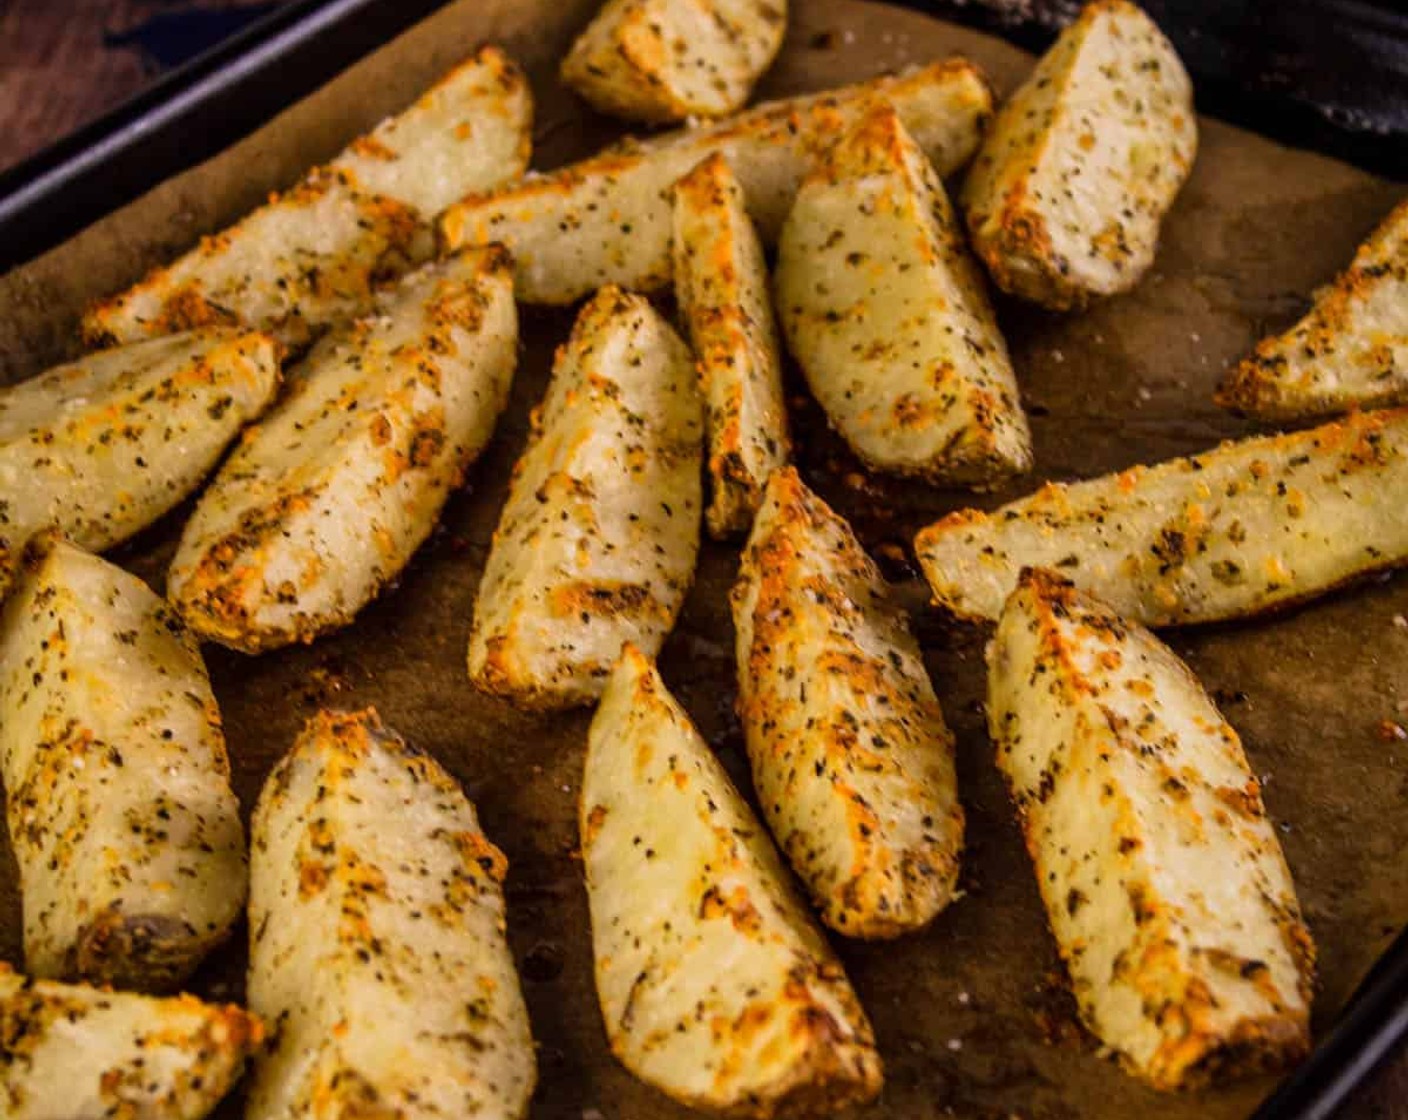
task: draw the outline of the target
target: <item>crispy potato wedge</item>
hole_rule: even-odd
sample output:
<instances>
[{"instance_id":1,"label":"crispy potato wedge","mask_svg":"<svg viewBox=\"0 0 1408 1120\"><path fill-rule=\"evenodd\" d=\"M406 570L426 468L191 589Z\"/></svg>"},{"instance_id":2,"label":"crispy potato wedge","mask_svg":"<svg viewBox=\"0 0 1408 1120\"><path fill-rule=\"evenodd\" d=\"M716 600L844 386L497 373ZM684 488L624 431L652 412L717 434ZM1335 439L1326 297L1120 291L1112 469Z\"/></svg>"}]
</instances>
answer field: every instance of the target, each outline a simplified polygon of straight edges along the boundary
<instances>
[{"instance_id":1,"label":"crispy potato wedge","mask_svg":"<svg viewBox=\"0 0 1408 1120\"><path fill-rule=\"evenodd\" d=\"M378 313L328 335L290 375L289 391L273 413L248 433L203 496L186 527L171 567L168 593L186 621L203 637L252 653L304 640L348 623L401 570L434 527L445 501L489 440L507 398L516 362L517 323L510 261L501 247L470 250L418 270L378 298Z\"/></svg>"},{"instance_id":2,"label":"crispy potato wedge","mask_svg":"<svg viewBox=\"0 0 1408 1120\"><path fill-rule=\"evenodd\" d=\"M0 391L0 597L3 593L30 537L51 528L94 552L109 549L158 519L195 490L245 423L258 416L275 396L280 376L275 344L266 334L207 329L94 353Z\"/></svg>"},{"instance_id":3,"label":"crispy potato wedge","mask_svg":"<svg viewBox=\"0 0 1408 1120\"><path fill-rule=\"evenodd\" d=\"M135 577L66 543L45 541L32 558L0 616L0 754L11 843L21 879L26 969L37 976L158 990L179 985L211 949L224 940L243 909L247 876L245 844L217 708L198 646L168 606Z\"/></svg>"},{"instance_id":4,"label":"crispy potato wedge","mask_svg":"<svg viewBox=\"0 0 1408 1120\"><path fill-rule=\"evenodd\" d=\"M207 1004L186 995L163 999L23 977L0 963L0 1037L3 1041L3 1058L0 1062L0 1114L8 1120L127 1118L134 1120L202 1120L236 1084L248 1056L264 1039L260 1020L236 1007Z\"/></svg>"},{"instance_id":5,"label":"crispy potato wedge","mask_svg":"<svg viewBox=\"0 0 1408 1120\"><path fill-rule=\"evenodd\" d=\"M1352 409L1408 402L1408 202L1401 202L1359 248L1350 267L1317 295L1310 312L1284 334L1263 340L1225 379L1216 397L1219 404L1236 412L1266 420L1292 420L1323 416Z\"/></svg>"},{"instance_id":6,"label":"crispy potato wedge","mask_svg":"<svg viewBox=\"0 0 1408 1120\"><path fill-rule=\"evenodd\" d=\"M1303 432L1226 443L1204 454L1070 484L1051 484L990 514L971 509L953 513L920 532L914 547L938 603L965 619L996 619L1023 566L1054 567L1128 618L1153 626L1208 622L1257 614L1315 597L1362 575L1408 563L1408 515L1399 499L1408 483L1408 410L1357 415Z\"/></svg>"},{"instance_id":7,"label":"crispy potato wedge","mask_svg":"<svg viewBox=\"0 0 1408 1120\"><path fill-rule=\"evenodd\" d=\"M589 703L598 697L625 641L632 641L653 657L672 627L692 580L699 542L702 412L688 350L645 298L608 287L582 308L567 344L558 351L546 397L534 414L531 440L517 464L478 592L468 657L469 674L476 686L530 708L565 707Z\"/></svg>"},{"instance_id":8,"label":"crispy potato wedge","mask_svg":"<svg viewBox=\"0 0 1408 1120\"><path fill-rule=\"evenodd\" d=\"M1153 263L1162 221L1191 170L1198 142L1191 83L1174 49L1153 21L1128 0L1096 0L1062 33L1026 81L1003 106L968 175L960 197L976 251L1000 288L1054 309L1069 309L1132 288Z\"/></svg>"},{"instance_id":9,"label":"crispy potato wedge","mask_svg":"<svg viewBox=\"0 0 1408 1120\"><path fill-rule=\"evenodd\" d=\"M468 192L488 189L521 176L529 159L532 101L526 78L500 50L488 46L445 76L414 104L355 141L326 167L314 169L293 189L270 200L227 231L206 238L172 264L155 269L130 290L93 306L84 319L84 336L92 343L134 340L210 324L245 323L271 332L287 349L302 350L330 326L368 312L375 289L431 256L434 246L430 223L440 209Z\"/></svg>"},{"instance_id":10,"label":"crispy potato wedge","mask_svg":"<svg viewBox=\"0 0 1408 1120\"><path fill-rule=\"evenodd\" d=\"M536 1062L525 1006L505 935L504 856L483 836L473 807L450 776L430 757L411 748L369 709L357 714L322 711L310 720L289 754L276 765L261 794L252 822L250 1008L280 1028L272 1051L256 1060L246 1120L293 1120L316 1117L394 1117L398 1120L511 1120L525 1116L536 1078Z\"/></svg>"},{"instance_id":11,"label":"crispy potato wedge","mask_svg":"<svg viewBox=\"0 0 1408 1120\"><path fill-rule=\"evenodd\" d=\"M937 174L892 107L877 104L832 148L803 183L781 233L776 269L777 311L790 348L829 419L859 456L874 469L946 481L983 483L1028 469L1031 462L1030 438L1009 356L976 265L967 254L962 233Z\"/></svg>"},{"instance_id":12,"label":"crispy potato wedge","mask_svg":"<svg viewBox=\"0 0 1408 1120\"><path fill-rule=\"evenodd\" d=\"M930 159L945 174L961 166L973 153L992 109L991 93L979 69L963 60L947 60L894 77L883 77L830 92L763 104L723 122L615 146L592 158L499 190L470 196L446 211L440 222L441 239L450 246L500 241L515 254L518 297L530 303L569 304L609 283L645 292L667 286L671 279L672 207L669 188L711 152L724 155L744 187L750 213L765 241L773 240L814 157L879 98L890 100Z\"/></svg>"},{"instance_id":13,"label":"crispy potato wedge","mask_svg":"<svg viewBox=\"0 0 1408 1120\"><path fill-rule=\"evenodd\" d=\"M633 1075L691 1107L742 1117L810 1116L871 1099L881 1088L882 1070L869 1022L836 958L794 892L769 838L644 653L627 644L591 725L580 804L581 844L589 895L598 994L611 1049Z\"/></svg>"},{"instance_id":14,"label":"crispy potato wedge","mask_svg":"<svg viewBox=\"0 0 1408 1120\"><path fill-rule=\"evenodd\" d=\"M1314 951L1277 838L1238 739L1187 667L1160 641L1047 570L1027 570L1004 608L989 654L989 722L1000 766L1016 804L1051 926L1066 963L1083 1020L1104 1044L1117 1051L1128 1069L1162 1090L1197 1087L1214 1077L1278 1068L1308 1052Z\"/></svg>"},{"instance_id":15,"label":"crispy potato wedge","mask_svg":"<svg viewBox=\"0 0 1408 1120\"><path fill-rule=\"evenodd\" d=\"M804 485L790 466L771 475L731 598L735 625L740 716L762 813L828 926L851 937L896 937L926 924L954 898L965 820L957 795L952 739L903 610L845 522Z\"/></svg>"},{"instance_id":16,"label":"crispy potato wedge","mask_svg":"<svg viewBox=\"0 0 1408 1120\"><path fill-rule=\"evenodd\" d=\"M742 109L758 79L770 66L782 44L787 22L787 0L609 0L574 44L561 67L561 80L602 112L647 123L680 122L690 117L719 117Z\"/></svg>"},{"instance_id":17,"label":"crispy potato wedge","mask_svg":"<svg viewBox=\"0 0 1408 1120\"><path fill-rule=\"evenodd\" d=\"M748 530L770 472L788 459L789 447L785 402L767 269L762 248L745 208L743 190L723 157L715 153L700 164L674 187L673 271L677 303L693 349L705 401L711 495L705 518L711 535L719 539Z\"/></svg>"}]
</instances>

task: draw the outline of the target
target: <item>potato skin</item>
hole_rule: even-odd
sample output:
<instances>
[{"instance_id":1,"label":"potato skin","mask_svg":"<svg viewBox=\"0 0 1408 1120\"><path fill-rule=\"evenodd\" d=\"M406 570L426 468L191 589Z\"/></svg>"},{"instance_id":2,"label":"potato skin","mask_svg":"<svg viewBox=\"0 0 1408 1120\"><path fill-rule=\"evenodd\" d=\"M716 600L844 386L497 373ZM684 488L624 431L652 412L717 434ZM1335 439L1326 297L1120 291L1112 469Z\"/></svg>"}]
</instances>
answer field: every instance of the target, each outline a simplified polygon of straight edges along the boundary
<instances>
[{"instance_id":1,"label":"potato skin","mask_svg":"<svg viewBox=\"0 0 1408 1120\"><path fill-rule=\"evenodd\" d=\"M759 240L746 211L743 190L722 155L711 155L675 185L672 253L676 301L693 349L705 402L711 494L705 517L711 536L720 539L748 531L770 472L786 462L790 451L782 378L766 263Z\"/></svg>"},{"instance_id":2,"label":"potato skin","mask_svg":"<svg viewBox=\"0 0 1408 1120\"><path fill-rule=\"evenodd\" d=\"M645 298L606 287L581 310L568 342L558 350L548 391L533 417L533 432L515 470L478 592L468 655L469 678L480 688L528 708L561 708L589 703L598 697L625 641L632 641L653 657L673 625L692 580L699 541L703 415L688 350Z\"/></svg>"},{"instance_id":3,"label":"potato skin","mask_svg":"<svg viewBox=\"0 0 1408 1120\"><path fill-rule=\"evenodd\" d=\"M1158 640L1049 571L1027 570L1007 603L989 651L989 725L1035 867L1043 899L1085 1024L1120 1056L1127 1069L1161 1090L1190 1089L1219 1078L1281 1068L1307 1054L1315 952L1276 836L1239 741L1186 666Z\"/></svg>"},{"instance_id":4,"label":"potato skin","mask_svg":"<svg viewBox=\"0 0 1408 1120\"><path fill-rule=\"evenodd\" d=\"M520 987L505 936L504 855L485 838L471 803L440 765L384 727L373 708L355 713L323 711L314 716L266 782L252 820L249 1006L279 1028L274 1047L256 1060L246 1120L395 1117L399 1120L516 1120L525 1116L536 1078L535 1054Z\"/></svg>"},{"instance_id":5,"label":"potato skin","mask_svg":"<svg viewBox=\"0 0 1408 1120\"><path fill-rule=\"evenodd\" d=\"M787 0L607 0L592 22L574 43L561 67L561 80L600 111L630 120L654 123L680 122L691 117L719 117L742 108L757 81L772 62L782 44L787 22Z\"/></svg>"},{"instance_id":6,"label":"potato skin","mask_svg":"<svg viewBox=\"0 0 1408 1120\"><path fill-rule=\"evenodd\" d=\"M948 60L891 77L883 77L828 92L762 104L727 120L612 147L590 159L490 192L472 195L446 210L439 225L442 242L450 247L500 240L515 254L517 297L529 303L569 304L609 283L645 293L666 287L671 279L672 208L669 187L711 153L723 154L744 187L749 211L765 244L774 241L799 185L815 159L879 97L892 103L922 148L942 174L958 169L974 152L992 109L992 94L980 70L964 60Z\"/></svg>"},{"instance_id":7,"label":"potato skin","mask_svg":"<svg viewBox=\"0 0 1408 1120\"><path fill-rule=\"evenodd\" d=\"M961 198L975 250L1002 289L1054 309L1068 309L1132 288L1153 263L1162 220L1190 172L1198 143L1191 82L1171 44L1137 6L1124 0L1096 0L1062 33L1027 80L1002 107L965 181Z\"/></svg>"},{"instance_id":8,"label":"potato skin","mask_svg":"<svg viewBox=\"0 0 1408 1120\"><path fill-rule=\"evenodd\" d=\"M264 334L223 329L208 329L97 352L0 391L0 596L12 576L30 537L51 528L88 550L101 551L116 545L160 518L194 491L244 424L258 416L273 399L279 383L279 365L273 340Z\"/></svg>"},{"instance_id":9,"label":"potato skin","mask_svg":"<svg viewBox=\"0 0 1408 1120\"><path fill-rule=\"evenodd\" d=\"M249 1055L265 1037L260 1020L236 1007L207 1004L187 995L164 999L24 977L0 963L0 1039L4 1039L4 1060L0 1064L0 1114L11 1120L53 1120L55 1116L133 1118L137 1120L202 1120L235 1085Z\"/></svg>"},{"instance_id":10,"label":"potato skin","mask_svg":"<svg viewBox=\"0 0 1408 1120\"><path fill-rule=\"evenodd\" d=\"M1354 408L1408 403L1408 203L1407 199L1396 207L1358 249L1350 267L1318 294L1310 311L1284 334L1266 339L1226 377L1216 396L1217 403L1237 413L1273 422L1322 417Z\"/></svg>"},{"instance_id":11,"label":"potato skin","mask_svg":"<svg viewBox=\"0 0 1408 1120\"><path fill-rule=\"evenodd\" d=\"M1308 431L1229 442L1203 454L1070 484L1047 484L1033 494L989 513L968 509L951 514L918 533L914 548L938 603L962 618L995 620L1024 566L1053 567L1127 617L1153 627L1208 622L1260 614L1312 598L1360 577L1408 563L1408 516L1399 498L1408 484L1408 409L1355 415Z\"/></svg>"},{"instance_id":12,"label":"potato skin","mask_svg":"<svg viewBox=\"0 0 1408 1120\"><path fill-rule=\"evenodd\" d=\"M627 644L609 682L590 729L580 805L581 846L590 902L597 989L612 1052L634 1075L690 1107L729 1116L763 1118L813 1116L870 1100L880 1091L882 1072L870 1025L836 958L795 893L769 839L646 656Z\"/></svg>"},{"instance_id":13,"label":"potato skin","mask_svg":"<svg viewBox=\"0 0 1408 1120\"><path fill-rule=\"evenodd\" d=\"M980 271L968 255L960 227L934 169L892 108L882 104L871 109L824 157L802 185L780 236L775 279L778 313L788 345L829 419L859 456L874 469L942 481L987 484L1030 468L1030 438L1007 348L986 295Z\"/></svg>"},{"instance_id":14,"label":"potato skin","mask_svg":"<svg viewBox=\"0 0 1408 1120\"><path fill-rule=\"evenodd\" d=\"M731 598L735 628L740 714L758 798L767 821L827 925L848 937L881 938L898 936L923 926L954 899L965 818L957 796L952 739L903 610L845 522L804 485L790 466L771 475Z\"/></svg>"},{"instance_id":15,"label":"potato skin","mask_svg":"<svg viewBox=\"0 0 1408 1120\"><path fill-rule=\"evenodd\" d=\"M533 104L525 75L499 49L488 46L450 72L407 109L356 140L326 167L312 169L298 184L222 232L209 236L171 264L155 268L133 288L90 307L83 324L84 337L92 344L130 341L197 327L243 323L268 331L289 351L302 351L328 328L369 312L376 289L432 256L434 241L429 222L451 200L519 177L528 165Z\"/></svg>"},{"instance_id":16,"label":"potato skin","mask_svg":"<svg viewBox=\"0 0 1408 1120\"><path fill-rule=\"evenodd\" d=\"M159 990L175 987L226 937L243 910L247 875L245 844L217 707L197 644L168 606L134 576L63 542L45 542L31 561L0 616L0 749L11 843L21 876L26 966L36 976Z\"/></svg>"},{"instance_id":17,"label":"potato skin","mask_svg":"<svg viewBox=\"0 0 1408 1120\"><path fill-rule=\"evenodd\" d=\"M516 363L517 322L509 258L500 247L466 251L412 273L378 298L378 313L328 335L290 375L290 389L273 412L249 432L202 497L184 531L169 573L168 593L184 618L201 636L252 654L314 637L350 622L402 569L433 528L448 497L487 443L506 402Z\"/></svg>"}]
</instances>

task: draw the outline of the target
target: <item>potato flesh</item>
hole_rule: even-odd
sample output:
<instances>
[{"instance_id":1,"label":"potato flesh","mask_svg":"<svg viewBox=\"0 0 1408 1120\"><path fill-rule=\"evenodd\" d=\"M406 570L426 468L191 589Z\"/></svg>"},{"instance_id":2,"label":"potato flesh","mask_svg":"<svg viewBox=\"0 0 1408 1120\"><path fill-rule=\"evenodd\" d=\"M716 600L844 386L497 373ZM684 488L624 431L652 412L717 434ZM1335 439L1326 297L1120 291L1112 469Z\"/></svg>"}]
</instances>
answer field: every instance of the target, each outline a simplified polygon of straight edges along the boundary
<instances>
[{"instance_id":1,"label":"potato flesh","mask_svg":"<svg viewBox=\"0 0 1408 1120\"><path fill-rule=\"evenodd\" d=\"M0 623L0 748L11 842L21 877L26 965L32 975L154 989L175 987L226 937L243 910L247 877L245 845L216 704L197 645L164 603L136 578L67 544L55 543L20 579Z\"/></svg>"},{"instance_id":2,"label":"potato flesh","mask_svg":"<svg viewBox=\"0 0 1408 1120\"><path fill-rule=\"evenodd\" d=\"M1367 573L1397 566L1408 560L1408 515L1398 497L1408 485L1408 410L1357 415L1307 431L1227 443L1204 454L1071 484L1048 484L1034 494L988 514L971 509L952 514L919 533L915 550L938 603L964 618L996 619L1023 566L1053 567L1130 619L1154 626L1208 622L1256 614L1313 597Z\"/></svg>"},{"instance_id":3,"label":"potato flesh","mask_svg":"<svg viewBox=\"0 0 1408 1120\"><path fill-rule=\"evenodd\" d=\"M812 1115L872 1098L880 1089L881 1069L869 1023L835 957L793 891L770 840L644 654L628 645L608 684L590 731L581 798L581 843L590 903L598 995L612 1051L634 1075L689 1106L741 1117Z\"/></svg>"},{"instance_id":4,"label":"potato flesh","mask_svg":"<svg viewBox=\"0 0 1408 1120\"><path fill-rule=\"evenodd\" d=\"M525 1006L505 936L504 856L483 836L473 806L439 765L385 728L371 709L359 713L319 712L266 782L252 822L249 1006L279 1028L274 1047L256 1060L246 1120L287 1120L331 1116L394 1116L402 1120L512 1120L525 1116L537 1073Z\"/></svg>"},{"instance_id":5,"label":"potato flesh","mask_svg":"<svg viewBox=\"0 0 1408 1120\"><path fill-rule=\"evenodd\" d=\"M991 94L979 71L969 63L954 60L824 93L760 105L726 121L617 146L593 158L543 175L530 175L517 185L470 197L447 210L440 223L442 238L450 246L498 241L508 246L516 258L518 298L531 303L568 304L610 283L642 292L666 287L671 279L672 210L669 187L711 153L723 154L744 187L750 213L765 243L774 241L799 185L815 159L879 97L892 103L922 148L942 174L955 170L973 154L991 109Z\"/></svg>"},{"instance_id":6,"label":"potato flesh","mask_svg":"<svg viewBox=\"0 0 1408 1120\"><path fill-rule=\"evenodd\" d=\"M1156 639L1047 571L1026 572L1003 612L990 652L989 725L1019 815L1049 917L1085 1023L1133 1072L1161 1089L1193 1088L1216 1076L1279 1068L1308 1052L1314 951L1275 832L1238 739L1184 664Z\"/></svg>"},{"instance_id":7,"label":"potato flesh","mask_svg":"<svg viewBox=\"0 0 1408 1120\"><path fill-rule=\"evenodd\" d=\"M703 416L692 367L686 346L644 298L608 287L582 309L567 344L558 353L547 394L534 416L534 430L516 468L477 595L468 659L470 678L481 688L530 707L565 707L594 701L626 640L654 655L672 627L692 580L699 540Z\"/></svg>"},{"instance_id":8,"label":"potato flesh","mask_svg":"<svg viewBox=\"0 0 1408 1120\"><path fill-rule=\"evenodd\" d=\"M445 501L489 440L507 399L516 361L517 323L509 261L493 247L466 252L415 272L379 298L380 313L328 335L290 375L290 389L278 407L246 436L203 496L183 534L170 571L169 594L189 623L203 636L252 653L303 640L348 623L401 570L434 527Z\"/></svg>"}]
</instances>

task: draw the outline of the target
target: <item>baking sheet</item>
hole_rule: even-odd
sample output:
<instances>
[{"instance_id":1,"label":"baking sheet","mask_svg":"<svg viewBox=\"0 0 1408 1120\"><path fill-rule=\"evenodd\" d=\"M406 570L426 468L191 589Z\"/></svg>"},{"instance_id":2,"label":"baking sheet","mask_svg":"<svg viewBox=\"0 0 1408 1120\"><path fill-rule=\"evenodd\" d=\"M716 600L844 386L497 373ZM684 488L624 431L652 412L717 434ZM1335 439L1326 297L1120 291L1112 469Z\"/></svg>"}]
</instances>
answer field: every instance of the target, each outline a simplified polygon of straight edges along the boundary
<instances>
[{"instance_id":1,"label":"baking sheet","mask_svg":"<svg viewBox=\"0 0 1408 1120\"><path fill-rule=\"evenodd\" d=\"M594 998L585 893L575 856L575 803L588 715L527 716L472 690L463 670L472 601L513 462L571 314L527 308L522 315L524 346L511 406L491 447L403 578L349 630L308 647L251 659L212 648L206 654L224 714L238 793L248 811L269 768L318 705L376 705L390 724L445 762L476 801L489 834L509 854L510 929L541 1054L534 1118L660 1120L690 1115L632 1079L610 1058ZM865 1117L1242 1117L1272 1086L1266 1079L1196 1096L1162 1097L1123 1076L1079 1029L981 720L983 630L954 624L924 606L925 591L905 558L913 529L972 498L907 482L866 479L796 386L794 414L803 473L855 526L905 592L958 745L960 781L970 826L961 900L922 934L881 946L837 945L876 1028L888 1075L884 1095ZM1134 293L1068 318L1002 301L998 308L1033 420L1037 472L985 505L1025 492L1041 478L1070 479L1195 450L1250 430L1209 403L1215 378L1267 329L1286 325L1404 190L1339 163L1204 120L1198 164L1168 223L1156 268ZM1408 721L1408 578L1384 578L1271 621L1171 635L1242 735L1285 846L1322 959L1315 1023L1322 1032L1408 913L1408 744L1383 737L1382 720ZM73 353L80 308L233 218L395 108L483 40L502 41L531 71L539 104L536 167L580 157L620 132L555 88L555 60L594 8L593 0L460 0L219 157L171 181L32 264L0 279L0 378L15 380ZM1031 59L998 40L905 11L847 0L796 2L786 51L763 87L766 95L820 88L958 51L980 62L1003 91L1025 74ZM738 550L706 542L695 588L661 661L666 678L744 788L747 771L733 709L732 633L725 602ZM182 511L114 555L160 588ZM244 932L197 977L196 990L223 998L240 998ZM7 850L0 862L0 957L20 963L20 923L13 865Z\"/></svg>"}]
</instances>

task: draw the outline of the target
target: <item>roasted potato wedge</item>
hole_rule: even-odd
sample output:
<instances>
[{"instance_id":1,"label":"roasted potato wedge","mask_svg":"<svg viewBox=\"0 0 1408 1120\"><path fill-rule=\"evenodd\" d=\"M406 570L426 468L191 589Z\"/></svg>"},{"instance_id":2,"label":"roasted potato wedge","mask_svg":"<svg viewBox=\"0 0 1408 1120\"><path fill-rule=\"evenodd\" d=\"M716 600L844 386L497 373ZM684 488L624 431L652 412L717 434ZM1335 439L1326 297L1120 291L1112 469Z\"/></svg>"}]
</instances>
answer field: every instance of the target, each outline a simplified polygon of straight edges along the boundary
<instances>
[{"instance_id":1,"label":"roasted potato wedge","mask_svg":"<svg viewBox=\"0 0 1408 1120\"><path fill-rule=\"evenodd\" d=\"M992 109L991 93L979 70L963 60L947 60L894 77L883 77L830 92L763 104L723 122L615 146L593 158L492 192L472 195L446 211L440 223L441 238L450 246L500 241L515 254L518 297L530 303L569 304L608 283L643 291L666 287L671 280L672 185L712 152L724 155L745 189L750 213L765 241L773 240L814 157L879 98L892 103L929 157L943 174L957 169L972 155Z\"/></svg>"},{"instance_id":2,"label":"roasted potato wedge","mask_svg":"<svg viewBox=\"0 0 1408 1120\"><path fill-rule=\"evenodd\" d=\"M213 947L224 940L243 909L247 876L245 844L216 704L197 644L166 605L135 576L63 542L45 541L22 574L0 617L0 755L10 836L22 890L26 967L36 976L159 990L179 985Z\"/></svg>"},{"instance_id":3,"label":"roasted potato wedge","mask_svg":"<svg viewBox=\"0 0 1408 1120\"><path fill-rule=\"evenodd\" d=\"M810 1116L871 1099L881 1088L882 1070L871 1027L840 965L794 892L771 842L646 656L627 644L591 725L580 804L581 844L589 895L598 994L611 1049L633 1075L691 1107L742 1117Z\"/></svg>"},{"instance_id":4,"label":"roasted potato wedge","mask_svg":"<svg viewBox=\"0 0 1408 1120\"><path fill-rule=\"evenodd\" d=\"M1016 804L1041 892L1084 1022L1134 1073L1161 1089L1190 1089L1218 1076L1278 1068L1308 1052L1314 951L1279 844L1238 738L1185 665L1164 644L1047 570L1027 570L1004 608L990 652L988 719L1000 766Z\"/></svg>"},{"instance_id":5,"label":"roasted potato wedge","mask_svg":"<svg viewBox=\"0 0 1408 1120\"><path fill-rule=\"evenodd\" d=\"M135 1120L202 1120L236 1084L248 1056L264 1039L260 1020L236 1007L211 1005L185 995L166 999L22 977L0 963L0 1114L8 1120L131 1118Z\"/></svg>"},{"instance_id":6,"label":"roasted potato wedge","mask_svg":"<svg viewBox=\"0 0 1408 1120\"><path fill-rule=\"evenodd\" d=\"M845 522L803 484L793 467L772 474L732 594L739 688L739 713L763 815L827 925L849 937L895 937L924 925L954 899L964 821L956 787L952 740L903 610Z\"/></svg>"},{"instance_id":7,"label":"roasted potato wedge","mask_svg":"<svg viewBox=\"0 0 1408 1120\"><path fill-rule=\"evenodd\" d=\"M330 326L368 312L376 288L431 256L434 246L430 223L440 209L469 192L488 189L521 176L529 159L532 101L526 78L500 50L488 46L445 76L413 105L354 142L328 166L312 170L304 180L222 233L206 238L174 263L155 269L130 290L93 306L84 319L84 336L92 343L128 341L211 324L243 323L269 331L287 348L300 351Z\"/></svg>"},{"instance_id":8,"label":"roasted potato wedge","mask_svg":"<svg viewBox=\"0 0 1408 1120\"><path fill-rule=\"evenodd\" d=\"M705 401L711 495L705 519L712 536L722 538L748 530L770 472L788 459L789 447L785 402L767 269L762 247L746 211L743 190L723 157L715 153L688 174L674 188L673 272L677 303L693 349Z\"/></svg>"},{"instance_id":9,"label":"roasted potato wedge","mask_svg":"<svg viewBox=\"0 0 1408 1120\"><path fill-rule=\"evenodd\" d=\"M1070 484L1048 484L1034 494L987 514L973 509L955 512L919 533L915 550L938 603L961 617L995 620L1025 565L1055 568L1129 618L1154 626L1217 621L1261 613L1316 596L1363 575L1408 563L1408 514L1399 498L1408 484L1408 410L1357 415L1309 431L1226 443L1204 454Z\"/></svg>"},{"instance_id":10,"label":"roasted potato wedge","mask_svg":"<svg viewBox=\"0 0 1408 1120\"><path fill-rule=\"evenodd\" d=\"M322 711L310 720L289 754L276 765L261 794L252 822L249 1006L279 1028L272 1051L256 1059L246 1120L297 1120L316 1117L394 1117L398 1120L511 1120L525 1116L536 1078L535 1054L519 983L505 936L504 857L481 832L473 806L440 766L383 726L373 709L354 714Z\"/></svg>"},{"instance_id":11,"label":"roasted potato wedge","mask_svg":"<svg viewBox=\"0 0 1408 1120\"><path fill-rule=\"evenodd\" d=\"M787 23L787 0L609 0L574 44L561 67L561 80L601 112L648 123L679 122L691 117L718 117L740 110L781 47Z\"/></svg>"},{"instance_id":12,"label":"roasted potato wedge","mask_svg":"<svg viewBox=\"0 0 1408 1120\"><path fill-rule=\"evenodd\" d=\"M168 593L184 618L201 636L252 653L304 640L348 623L400 571L434 527L444 503L488 441L506 401L516 362L517 323L510 261L501 247L470 250L418 270L378 297L378 313L328 335L290 375L290 389L272 415L248 433L199 502L182 536L168 579Z\"/></svg>"},{"instance_id":13,"label":"roasted potato wedge","mask_svg":"<svg viewBox=\"0 0 1408 1120\"><path fill-rule=\"evenodd\" d=\"M1030 436L1005 342L938 175L891 105L875 105L824 157L802 185L780 236L776 272L778 313L788 344L830 421L862 459L875 469L946 481L983 483L1030 468Z\"/></svg>"},{"instance_id":14,"label":"roasted potato wedge","mask_svg":"<svg viewBox=\"0 0 1408 1120\"><path fill-rule=\"evenodd\" d=\"M209 328L95 353L0 391L0 597L29 539L40 530L53 529L85 548L101 552L157 520L195 490L242 427L273 401L280 375L275 345L267 335Z\"/></svg>"},{"instance_id":15,"label":"roasted potato wedge","mask_svg":"<svg viewBox=\"0 0 1408 1120\"><path fill-rule=\"evenodd\" d=\"M1191 170L1197 146L1197 127L1190 81L1174 49L1152 20L1128 0L1096 0L1062 33L1027 80L1003 106L968 175L960 197L975 248L1000 288L1054 309L1069 309L1132 288L1153 264L1162 221Z\"/></svg>"},{"instance_id":16,"label":"roasted potato wedge","mask_svg":"<svg viewBox=\"0 0 1408 1120\"><path fill-rule=\"evenodd\" d=\"M548 708L586 704L598 697L625 641L632 641L653 656L672 627L692 579L700 538L702 410L686 345L643 297L606 287L581 310L568 342L557 354L548 392L535 414L530 442L517 464L477 595L468 659L470 677L478 687L527 707Z\"/></svg>"},{"instance_id":17,"label":"roasted potato wedge","mask_svg":"<svg viewBox=\"0 0 1408 1120\"><path fill-rule=\"evenodd\" d=\"M1266 339L1226 378L1217 395L1218 403L1236 412L1266 420L1292 420L1408 401L1408 200L1399 204L1358 250L1349 269L1318 294L1310 312L1284 334Z\"/></svg>"}]
</instances>

